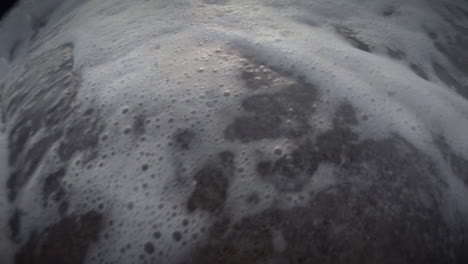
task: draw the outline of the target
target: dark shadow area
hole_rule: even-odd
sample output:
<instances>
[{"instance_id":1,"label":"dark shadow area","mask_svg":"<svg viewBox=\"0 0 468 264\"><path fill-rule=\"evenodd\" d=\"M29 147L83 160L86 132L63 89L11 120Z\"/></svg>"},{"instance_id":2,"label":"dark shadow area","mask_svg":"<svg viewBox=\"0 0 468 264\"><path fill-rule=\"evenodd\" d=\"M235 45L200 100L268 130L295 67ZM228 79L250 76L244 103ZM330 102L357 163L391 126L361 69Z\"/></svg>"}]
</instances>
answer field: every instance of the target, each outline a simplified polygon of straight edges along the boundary
<instances>
[{"instance_id":1,"label":"dark shadow area","mask_svg":"<svg viewBox=\"0 0 468 264\"><path fill-rule=\"evenodd\" d=\"M16 0L3 0L1 4L0 5L0 20L2 20L7 13L20 1Z\"/></svg>"}]
</instances>

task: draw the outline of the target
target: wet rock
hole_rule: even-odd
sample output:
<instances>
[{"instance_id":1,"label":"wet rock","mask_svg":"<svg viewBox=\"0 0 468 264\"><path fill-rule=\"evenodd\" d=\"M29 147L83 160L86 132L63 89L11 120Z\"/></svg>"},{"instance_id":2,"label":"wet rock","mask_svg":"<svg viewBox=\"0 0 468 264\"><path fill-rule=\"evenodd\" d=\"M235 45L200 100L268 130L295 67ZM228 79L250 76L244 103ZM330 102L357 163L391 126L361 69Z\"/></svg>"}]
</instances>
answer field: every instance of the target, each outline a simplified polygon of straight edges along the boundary
<instances>
[{"instance_id":1,"label":"wet rock","mask_svg":"<svg viewBox=\"0 0 468 264\"><path fill-rule=\"evenodd\" d=\"M79 84L79 77L72 72L73 60L72 52L73 48L70 44L62 46L33 58L22 67L15 68L8 76L3 93L5 105L5 121L12 128L8 134L9 154L9 163L12 168L12 173L8 179L9 197L13 201L21 187L25 184L34 172L48 150L63 135L63 128L60 124L69 116L72 110L72 102L76 95ZM33 144L30 139L37 135L39 130L45 128L50 132L37 138ZM42 89L37 89L38 85Z\"/></svg>"},{"instance_id":2,"label":"wet rock","mask_svg":"<svg viewBox=\"0 0 468 264\"><path fill-rule=\"evenodd\" d=\"M387 47L387 52L390 57L397 60L401 60L406 57L406 54L402 51L398 49L394 49L389 47Z\"/></svg>"},{"instance_id":3,"label":"wet rock","mask_svg":"<svg viewBox=\"0 0 468 264\"><path fill-rule=\"evenodd\" d=\"M222 209L227 198L227 190L229 186L229 178L233 172L233 154L229 152L221 152L216 159L205 166L194 175L194 179L196 182L196 186L187 203L187 208L191 211L198 209L207 211L213 213L219 212Z\"/></svg>"},{"instance_id":4,"label":"wet rock","mask_svg":"<svg viewBox=\"0 0 468 264\"><path fill-rule=\"evenodd\" d=\"M57 151L61 160L65 162L69 161L73 156L75 154L79 152L85 152L82 164L85 165L97 156L97 147L99 143L99 138L105 127L100 120L98 112L93 114L93 115L86 118L72 116L70 121L71 125L65 127L63 139L61 141Z\"/></svg>"},{"instance_id":5,"label":"wet rock","mask_svg":"<svg viewBox=\"0 0 468 264\"><path fill-rule=\"evenodd\" d=\"M80 264L84 263L88 249L92 244L98 240L102 228L103 220L103 216L95 211L90 211L80 216L69 215L58 222L48 227L41 231L36 231L32 232L27 243L22 246L16 255L15 264L26 264L61 263Z\"/></svg>"},{"instance_id":6,"label":"wet rock","mask_svg":"<svg viewBox=\"0 0 468 264\"><path fill-rule=\"evenodd\" d=\"M430 80L429 79L427 75L423 69L419 66L415 64L411 63L410 66L411 70L415 73L422 78L426 80Z\"/></svg>"},{"instance_id":7,"label":"wet rock","mask_svg":"<svg viewBox=\"0 0 468 264\"><path fill-rule=\"evenodd\" d=\"M352 127L358 123L356 112L353 106L348 103L343 103L337 110L333 123L334 128L326 133L319 134L314 143L309 139L303 140L296 149L292 150L291 153L283 155L275 160L262 160L257 164L256 169L259 176L264 180L273 184L279 191L288 192L297 192L302 190L312 178L320 163L325 162L334 163L338 165L342 164L344 155L342 154L349 152L351 147L356 142L358 138L357 134L353 132Z\"/></svg>"},{"instance_id":8,"label":"wet rock","mask_svg":"<svg viewBox=\"0 0 468 264\"><path fill-rule=\"evenodd\" d=\"M264 161L257 164L257 172L262 179L272 183L278 190L285 191L291 191L296 192L302 189L310 179L318 167L318 163L320 159L317 155L317 153L313 151L313 144L305 144L289 154L284 156L273 162L269 161Z\"/></svg>"},{"instance_id":9,"label":"wet rock","mask_svg":"<svg viewBox=\"0 0 468 264\"><path fill-rule=\"evenodd\" d=\"M146 119L145 115L139 114L134 117L133 124L133 130L135 134L139 136L145 133L145 119Z\"/></svg>"},{"instance_id":10,"label":"wet rock","mask_svg":"<svg viewBox=\"0 0 468 264\"><path fill-rule=\"evenodd\" d=\"M184 150L189 150L195 138L195 132L189 129L185 129L181 131L174 135L175 146L179 149Z\"/></svg>"},{"instance_id":11,"label":"wet rock","mask_svg":"<svg viewBox=\"0 0 468 264\"><path fill-rule=\"evenodd\" d=\"M20 234L21 230L21 217L23 214L23 213L20 209L16 208L13 213L9 219L8 224L8 226L10 230L10 236L13 241L17 241L18 239L18 235Z\"/></svg>"},{"instance_id":12,"label":"wet rock","mask_svg":"<svg viewBox=\"0 0 468 264\"><path fill-rule=\"evenodd\" d=\"M347 40L350 44L359 49L366 52L371 52L370 46L361 40L357 37L357 33L350 28L341 25L339 26L335 26L335 28L336 32Z\"/></svg>"},{"instance_id":13,"label":"wet rock","mask_svg":"<svg viewBox=\"0 0 468 264\"><path fill-rule=\"evenodd\" d=\"M439 79L449 87L454 88L457 92L458 93L465 98L468 99L468 87L463 87L446 69L441 65L436 62L433 62L432 64L434 72Z\"/></svg>"},{"instance_id":14,"label":"wet rock","mask_svg":"<svg viewBox=\"0 0 468 264\"><path fill-rule=\"evenodd\" d=\"M446 37L446 40L435 40L434 44L438 51L445 55L453 65L457 67L463 74L468 74L468 63L467 61L468 57L462 52L468 43L468 37L461 35L457 35L452 38Z\"/></svg>"},{"instance_id":15,"label":"wet rock","mask_svg":"<svg viewBox=\"0 0 468 264\"><path fill-rule=\"evenodd\" d=\"M336 112L334 117L333 124L336 128L337 127L343 128L356 125L360 122L359 121L357 117L357 110L348 102L343 102L338 108Z\"/></svg>"},{"instance_id":16,"label":"wet rock","mask_svg":"<svg viewBox=\"0 0 468 264\"><path fill-rule=\"evenodd\" d=\"M436 38L433 38L433 42L438 51L447 57L448 60L461 72L468 75L468 55L464 52L468 43L468 27L462 22L464 19L464 13L458 10L464 10L454 5L445 5L447 11L439 11L441 16L447 24L446 32L445 32Z\"/></svg>"},{"instance_id":17,"label":"wet rock","mask_svg":"<svg viewBox=\"0 0 468 264\"><path fill-rule=\"evenodd\" d=\"M378 263L464 263L466 256L461 253L460 249L466 247L465 240L468 235L466 231L460 236L455 236L445 221L440 202L440 186L444 186L440 181L437 170L431 160L402 138L395 136L380 141L366 140L360 143L348 141L349 146L340 153L346 157L340 161L337 174L340 182L315 194L308 205L289 209L278 209L273 207L254 215L248 216L234 223L228 220L228 224L211 231L208 240L192 252L190 263ZM283 246L279 248L274 244L279 233Z\"/></svg>"},{"instance_id":18,"label":"wet rock","mask_svg":"<svg viewBox=\"0 0 468 264\"><path fill-rule=\"evenodd\" d=\"M196 182L196 187L194 191L189 199L188 204L188 209L192 211L192 210L199 209L208 211L213 212L220 209L224 205L227 195L228 180L220 169L212 167L206 167L201 170L195 174L194 178Z\"/></svg>"},{"instance_id":19,"label":"wet rock","mask_svg":"<svg viewBox=\"0 0 468 264\"><path fill-rule=\"evenodd\" d=\"M73 70L73 45L65 44L32 58L23 65L14 68L5 79L4 88L2 93L4 105L4 121L12 129L8 131L9 163L12 171L7 182L10 200L14 200L20 190L30 179L53 146L58 142L57 152L61 161L66 162L77 152L85 152L84 164L96 156L99 135L104 127L100 121L99 112L93 109L81 109L79 104L75 101L80 85L80 77Z\"/></svg>"},{"instance_id":20,"label":"wet rock","mask_svg":"<svg viewBox=\"0 0 468 264\"><path fill-rule=\"evenodd\" d=\"M243 100L242 106L248 115L238 117L225 129L224 134L225 138L232 141L237 140L245 143L258 140L284 137L291 138L297 138L309 132L310 128L307 120L309 115L315 111L314 104L318 98L318 91L314 86L308 83L302 78L296 78L286 73L256 64L257 69L262 68L266 71L271 71L275 78L283 78L288 80L281 84L275 83L269 78L265 78L260 71L249 71L249 76L246 81L247 86L256 87L261 84L249 82L250 78L254 80L259 77L263 85L277 91L252 95Z\"/></svg>"},{"instance_id":21,"label":"wet rock","mask_svg":"<svg viewBox=\"0 0 468 264\"><path fill-rule=\"evenodd\" d=\"M387 6L382 10L381 14L386 17L392 16L396 14L397 12L396 7L394 6Z\"/></svg>"},{"instance_id":22,"label":"wet rock","mask_svg":"<svg viewBox=\"0 0 468 264\"><path fill-rule=\"evenodd\" d=\"M17 166L13 167L12 172L7 180L7 187L9 191L9 198L11 201L15 199L19 191L28 181L42 160L45 154L56 140L62 135L53 133L43 138L33 145L31 146L29 150L25 151L21 158L24 163L22 164L18 164L18 161L12 160Z\"/></svg>"},{"instance_id":23,"label":"wet rock","mask_svg":"<svg viewBox=\"0 0 468 264\"><path fill-rule=\"evenodd\" d=\"M55 172L52 173L47 176L43 185L42 191L43 195L43 201L44 205L47 205L49 199L52 195L52 199L57 202L63 199L65 195L65 190L61 185L62 178L65 176L66 171L63 167Z\"/></svg>"},{"instance_id":24,"label":"wet rock","mask_svg":"<svg viewBox=\"0 0 468 264\"><path fill-rule=\"evenodd\" d=\"M378 140L368 139L360 140L354 129L359 122L357 110L350 103L344 103L337 110L330 130L320 133L314 138L307 134L295 141L298 147L288 154L272 160L262 160L257 165L257 173L260 178L274 185L278 191L296 192L305 190L320 163L332 164L336 167L333 172L336 182L326 189L312 192L309 202L303 206L281 209L273 206L259 213L247 216L237 221L227 218L224 213L219 213L219 225L214 225L208 234L208 239L192 251L189 263L434 263L463 263L468 260L466 249L468 234L466 223L461 219L455 226L445 220L443 204L441 203L443 190L447 185L432 159L400 136L394 135ZM465 163L458 160L452 163L456 172L463 176ZM458 158L446 156L454 161ZM454 233L453 227L460 231Z\"/></svg>"}]
</instances>

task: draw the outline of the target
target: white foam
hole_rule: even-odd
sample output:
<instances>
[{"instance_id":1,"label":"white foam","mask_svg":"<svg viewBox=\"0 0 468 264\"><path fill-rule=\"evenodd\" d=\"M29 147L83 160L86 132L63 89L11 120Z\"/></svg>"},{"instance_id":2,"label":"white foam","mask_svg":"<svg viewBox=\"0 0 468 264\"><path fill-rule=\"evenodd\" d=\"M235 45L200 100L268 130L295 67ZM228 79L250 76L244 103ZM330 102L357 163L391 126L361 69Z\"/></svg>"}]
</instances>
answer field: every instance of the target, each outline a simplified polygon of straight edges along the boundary
<instances>
[{"instance_id":1,"label":"white foam","mask_svg":"<svg viewBox=\"0 0 468 264\"><path fill-rule=\"evenodd\" d=\"M300 203L299 198L281 194L271 185L254 177L257 155L274 152L274 147L289 144L279 140L242 144L225 140L222 132L242 111L239 106L247 91L239 77L242 60L238 53L245 51L271 66L287 70L294 66L295 74L301 75L318 89L324 100L330 100L330 105L317 110L318 115L323 115L324 129L330 126L336 106L347 100L370 118L360 125L361 138L381 138L397 133L427 153L436 153L430 142L434 134L443 135L454 149L467 157L468 106L467 101L437 81L429 82L420 78L409 69L406 62L393 60L384 55L387 46L399 47L405 51L409 60L430 69L432 56L448 69L452 67L432 45L422 30L422 23L435 27L444 25L425 0L399 2L399 16L384 19L378 13L385 5L396 1L357 1L342 0L294 1L294 5L278 12L274 5L291 5L291 1L282 0L266 1L231 1L221 5L210 5L197 1L146 1L94 0L75 7L70 1L54 18L68 16L66 29L49 40L39 50L46 50L66 42L73 42L75 69L83 78L78 97L83 103L102 105L102 118L107 124L108 143L100 145L99 153L117 153L101 159L90 169L72 168L79 176L66 175L65 179L72 186L68 192L71 210L85 210L97 208L97 198L105 202L106 217L123 224L112 228L112 244L99 243L89 258L102 250L107 261L130 263L155 232L161 232L160 244L169 262L189 251L189 246L183 247L171 237L175 231L188 230L182 236L184 241L203 227L208 227L213 219L208 213L188 212L184 205L194 188L193 175L219 151L230 150L236 154L235 168L243 168L243 176L231 179L226 207L234 220L270 207L276 197L282 202L281 207L290 207ZM38 182L31 181L29 192L18 202L19 206L30 208L27 223L38 226L51 221L35 200L39 197ZM176 132L186 128L192 128L202 139L196 141L196 149L178 157L169 143ZM20 35L3 36L5 43L0 51L0 57L4 57L13 40L27 38L31 33L26 11L18 10L17 21L4 22L4 27L18 31ZM379 54L367 53L353 47L334 31L334 25L348 25ZM323 164L308 189L318 191L334 184L333 168ZM144 142L125 129L132 127L135 115L144 115L150 122L146 129ZM468 198L466 188L448 176L456 201ZM263 198L258 205L249 207L244 198L254 192ZM125 255L119 251L128 244L134 245ZM182 219L189 219L190 227L181 227ZM147 173L141 170L143 163L151 165ZM432 81L437 79L431 70L426 72ZM454 73L457 78L465 82L467 77ZM314 21L314 27L300 21Z\"/></svg>"}]
</instances>

